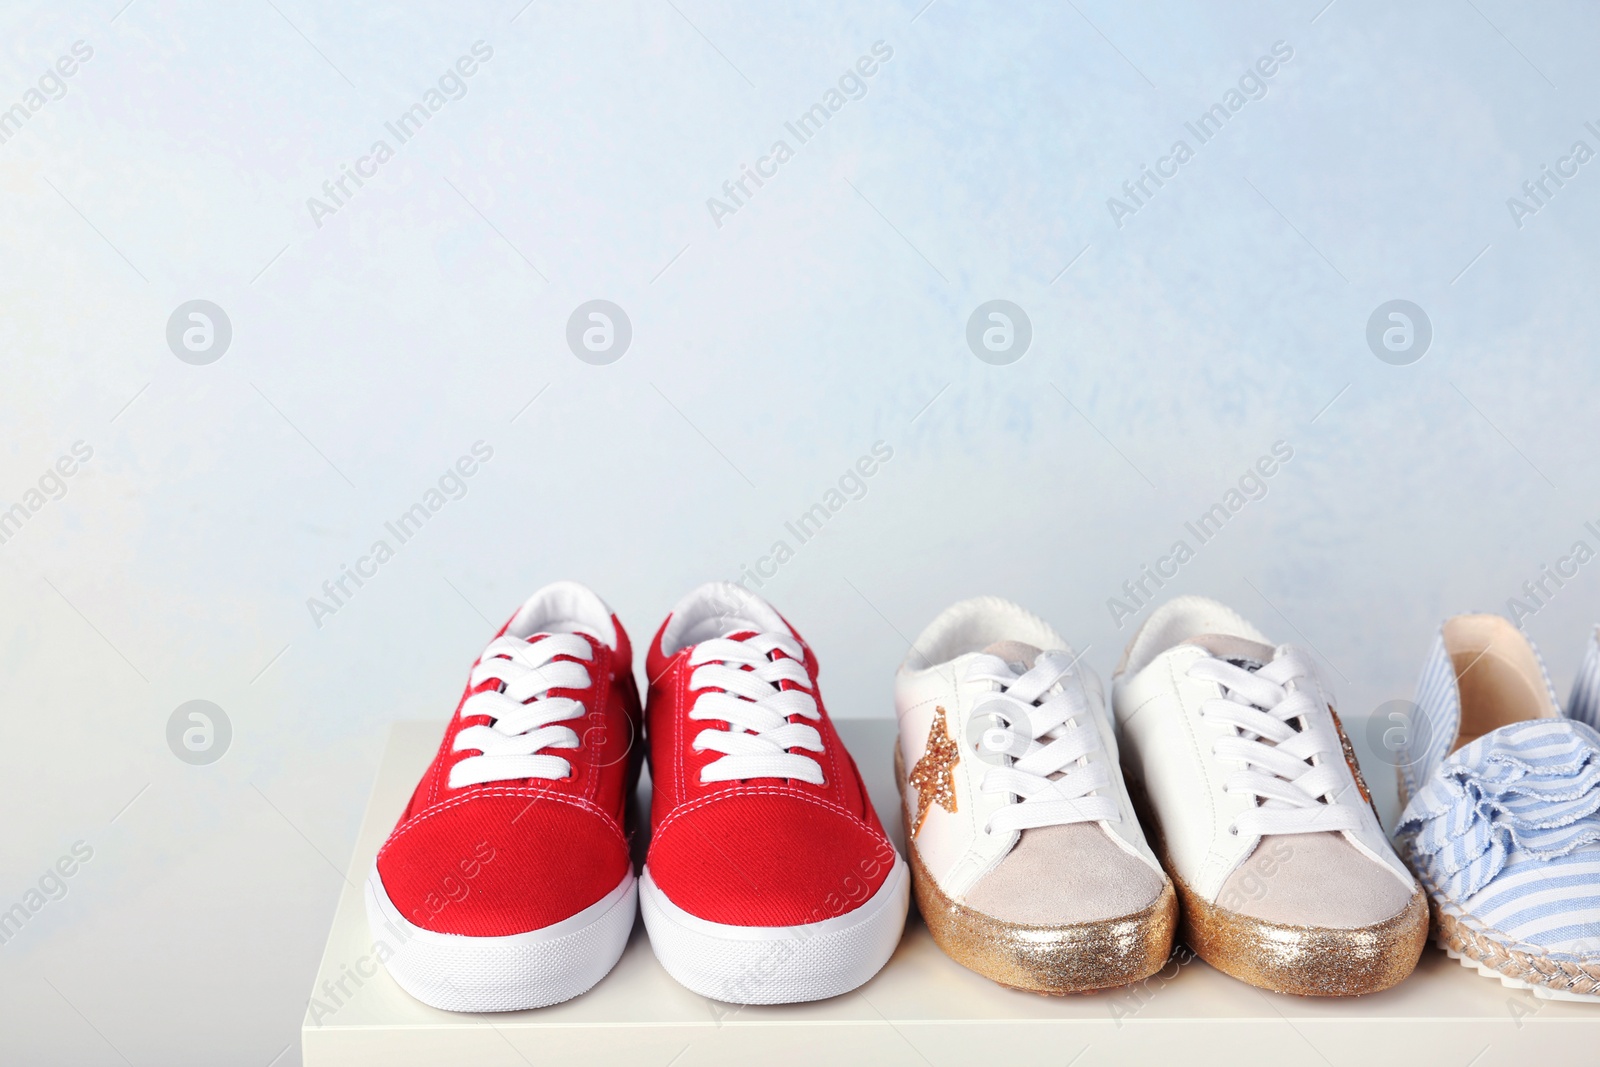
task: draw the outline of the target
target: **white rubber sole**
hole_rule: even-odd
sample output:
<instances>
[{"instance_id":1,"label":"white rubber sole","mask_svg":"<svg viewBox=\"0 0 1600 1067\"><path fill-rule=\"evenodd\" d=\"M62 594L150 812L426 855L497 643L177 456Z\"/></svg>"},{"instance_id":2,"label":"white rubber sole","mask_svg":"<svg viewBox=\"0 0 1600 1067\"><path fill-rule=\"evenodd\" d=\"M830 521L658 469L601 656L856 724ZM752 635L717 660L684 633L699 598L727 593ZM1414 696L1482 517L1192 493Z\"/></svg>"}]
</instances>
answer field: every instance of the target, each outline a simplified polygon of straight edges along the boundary
<instances>
[{"instance_id":1,"label":"white rubber sole","mask_svg":"<svg viewBox=\"0 0 1600 1067\"><path fill-rule=\"evenodd\" d=\"M387 970L406 993L431 1006L451 1011L474 1012L507 1011L542 1007L566 1001L589 990L613 968L625 948L636 914L637 882L630 869L620 884L594 905L549 927L521 934L490 937L477 937L440 933L417 927L405 918L391 902L375 865L367 880L364 894L370 930Z\"/></svg>"},{"instance_id":2,"label":"white rubber sole","mask_svg":"<svg viewBox=\"0 0 1600 1067\"><path fill-rule=\"evenodd\" d=\"M685 912L666 897L646 869L640 882L640 907L655 955L672 977L695 993L715 1000L738 1004L777 1004L819 1000L849 992L872 978L892 955L901 938L908 907L910 881L906 863L899 856L880 890L854 910L816 923L782 927L751 927L714 923Z\"/></svg>"}]
</instances>

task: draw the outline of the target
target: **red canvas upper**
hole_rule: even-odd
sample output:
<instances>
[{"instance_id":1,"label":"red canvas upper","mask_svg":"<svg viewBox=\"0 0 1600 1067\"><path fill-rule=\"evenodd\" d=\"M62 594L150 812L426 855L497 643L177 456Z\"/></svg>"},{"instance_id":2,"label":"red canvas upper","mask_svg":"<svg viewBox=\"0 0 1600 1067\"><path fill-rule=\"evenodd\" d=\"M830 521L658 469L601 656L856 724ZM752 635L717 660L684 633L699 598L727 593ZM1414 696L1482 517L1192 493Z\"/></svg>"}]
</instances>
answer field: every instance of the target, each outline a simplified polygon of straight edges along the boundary
<instances>
[{"instance_id":1,"label":"red canvas upper","mask_svg":"<svg viewBox=\"0 0 1600 1067\"><path fill-rule=\"evenodd\" d=\"M581 635L593 648L593 658L585 664L591 683L586 689L551 689L550 696L582 700L587 714L568 724L582 739L578 749L548 749L571 762L571 776L560 780L532 778L449 788L450 768L476 751L453 752L456 735L467 727L492 721L486 716L459 717L461 705L476 692L498 687L492 679L465 689L437 753L376 861L389 900L412 923L430 931L475 936L502 936L544 928L582 911L616 888L630 870L625 810L637 779L641 715L627 635L613 615L618 647L613 649L594 637Z\"/></svg>"},{"instance_id":2,"label":"red canvas upper","mask_svg":"<svg viewBox=\"0 0 1600 1067\"><path fill-rule=\"evenodd\" d=\"M816 682L818 667L813 651L801 640L808 691L817 701L821 721L805 719L821 734L824 752L805 752L821 764L825 781L821 786L799 779L764 778L702 783L698 774L720 754L691 748L695 737L702 729L727 729L726 723L687 718L697 698L708 690L690 691L692 644L667 655L662 645L671 617L655 635L647 660L649 687L647 721L653 792L648 870L657 887L678 907L708 921L730 925L789 926L818 922L852 911L878 891L895 863L895 852L881 826L855 766L823 708ZM741 630L727 636L740 640L752 634Z\"/></svg>"}]
</instances>

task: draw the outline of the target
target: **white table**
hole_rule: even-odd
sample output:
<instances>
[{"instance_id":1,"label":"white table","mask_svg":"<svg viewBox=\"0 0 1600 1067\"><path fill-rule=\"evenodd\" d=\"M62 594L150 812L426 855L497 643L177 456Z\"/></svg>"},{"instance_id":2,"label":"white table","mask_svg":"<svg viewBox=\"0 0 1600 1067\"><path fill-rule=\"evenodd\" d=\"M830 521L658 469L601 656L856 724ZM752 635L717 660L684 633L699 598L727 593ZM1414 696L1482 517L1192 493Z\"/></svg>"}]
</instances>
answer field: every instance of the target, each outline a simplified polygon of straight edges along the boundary
<instances>
[{"instance_id":1,"label":"white table","mask_svg":"<svg viewBox=\"0 0 1600 1067\"><path fill-rule=\"evenodd\" d=\"M1600 1007L1543 1001L1468 971L1430 945L1413 977L1384 994L1350 1000L1316 1000L1266 994L1195 962L1127 990L1072 997L1043 997L1004 989L957 966L939 951L914 913L891 963L861 990L826 1002L778 1007L735 1007L706 1000L680 987L658 966L640 923L617 967L591 992L557 1007L514 1013L467 1015L434 1010L409 998L376 963L358 888L442 736L439 722L403 722L393 727L325 949L302 1032L305 1067L340 1064L394 1067L441 1064L522 1065L572 1062L683 1067L716 1064L890 1065L1171 1063L1185 1067L1295 1064L1430 1067L1593 1063L1600 1058ZM894 725L882 720L839 721L839 731L859 762L882 820L898 838L899 825L890 759Z\"/></svg>"}]
</instances>

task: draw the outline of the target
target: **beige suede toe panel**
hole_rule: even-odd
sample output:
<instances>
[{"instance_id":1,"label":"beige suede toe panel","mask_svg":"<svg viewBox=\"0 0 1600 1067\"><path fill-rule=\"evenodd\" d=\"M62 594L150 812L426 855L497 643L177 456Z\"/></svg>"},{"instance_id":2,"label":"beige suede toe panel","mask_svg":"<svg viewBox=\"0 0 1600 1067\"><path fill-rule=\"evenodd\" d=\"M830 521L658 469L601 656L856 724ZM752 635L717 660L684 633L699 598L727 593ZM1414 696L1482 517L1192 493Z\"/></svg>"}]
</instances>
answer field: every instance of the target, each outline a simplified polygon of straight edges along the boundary
<instances>
[{"instance_id":1,"label":"beige suede toe panel","mask_svg":"<svg viewBox=\"0 0 1600 1067\"><path fill-rule=\"evenodd\" d=\"M1387 867L1363 855L1338 832L1264 836L1252 855L1228 876L1215 902L1219 907L1268 922L1289 925L1350 929L1382 923L1405 909L1413 893Z\"/></svg>"},{"instance_id":2,"label":"beige suede toe panel","mask_svg":"<svg viewBox=\"0 0 1600 1067\"><path fill-rule=\"evenodd\" d=\"M1065 925L1100 921L1132 914L1147 908L1157 899L1164 879L1144 862L1121 849L1096 822L1024 829L1012 851L992 870L983 876L965 896L964 905L1005 922L1032 925Z\"/></svg>"}]
</instances>

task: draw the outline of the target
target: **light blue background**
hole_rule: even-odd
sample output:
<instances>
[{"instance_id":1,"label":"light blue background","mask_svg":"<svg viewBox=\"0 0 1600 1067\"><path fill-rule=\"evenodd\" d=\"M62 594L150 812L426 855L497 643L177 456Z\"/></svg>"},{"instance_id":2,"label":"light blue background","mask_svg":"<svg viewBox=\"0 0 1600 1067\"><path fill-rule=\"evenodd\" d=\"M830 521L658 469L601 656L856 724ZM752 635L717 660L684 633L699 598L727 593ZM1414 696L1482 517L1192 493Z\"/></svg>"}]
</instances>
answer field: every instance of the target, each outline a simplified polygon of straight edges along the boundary
<instances>
[{"instance_id":1,"label":"light blue background","mask_svg":"<svg viewBox=\"0 0 1600 1067\"><path fill-rule=\"evenodd\" d=\"M95 855L0 953L0 1058L9 1062L298 1063L298 1024L387 722L449 715L471 661L497 624L541 583L572 576L607 596L640 647L682 592L752 564L878 440L894 457L763 589L818 649L826 702L837 717L891 715L890 678L912 635L955 598L997 592L1044 614L1108 676L1133 625L1115 626L1106 604L1279 439L1295 456L1163 592L1208 592L1324 658L1385 817L1394 815L1392 773L1374 757L1363 720L1384 701L1406 697L1439 619L1462 609L1498 610L1600 520L1595 399L1600 161L1591 162L1519 230L1505 202L1600 120L1596 11L1588 5L1349 0L1215 5L833 3L788 10L695 0L616 5L462 2L406 13L288 1L11 5L0 18L0 108L11 106L78 39L95 54L0 152L0 502L9 506L79 439L94 457L0 552L0 909L13 904L78 839ZM314 626L306 602L479 439L495 458L336 615ZM1294 57L1138 214L1116 227L1105 203L1280 40ZM705 203L881 39L894 57L745 207L716 227ZM494 56L349 203L317 228L305 204L480 39ZM1563 695L1599 606L1594 562L1527 622ZM191 698L216 701L233 721L232 750L211 767L185 766L165 746L167 716ZM1411 367L1380 363L1364 342L1368 314L1395 297L1420 303L1434 324L1432 349ZM634 343L617 364L590 367L565 347L568 313L595 297L627 309ZM233 347L210 367L181 364L164 341L168 314L194 297L227 309ZM968 314L996 297L1025 308L1035 339L1019 363L987 366L965 347Z\"/></svg>"}]
</instances>

